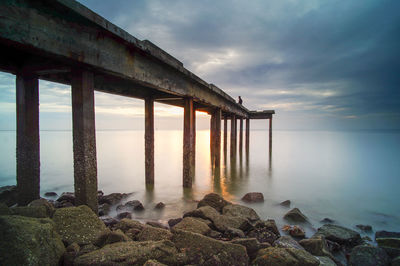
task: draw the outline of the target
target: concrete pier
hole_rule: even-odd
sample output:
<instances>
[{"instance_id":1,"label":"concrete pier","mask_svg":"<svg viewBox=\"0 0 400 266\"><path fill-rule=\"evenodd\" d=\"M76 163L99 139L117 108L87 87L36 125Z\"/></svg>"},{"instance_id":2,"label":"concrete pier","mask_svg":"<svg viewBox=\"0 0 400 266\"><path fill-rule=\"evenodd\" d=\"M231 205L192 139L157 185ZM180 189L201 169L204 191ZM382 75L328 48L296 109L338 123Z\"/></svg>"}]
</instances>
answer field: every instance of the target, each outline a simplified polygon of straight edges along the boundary
<instances>
[{"instance_id":1,"label":"concrete pier","mask_svg":"<svg viewBox=\"0 0 400 266\"><path fill-rule=\"evenodd\" d=\"M146 185L154 185L154 99L149 97L145 99L145 181Z\"/></svg>"},{"instance_id":2,"label":"concrete pier","mask_svg":"<svg viewBox=\"0 0 400 266\"><path fill-rule=\"evenodd\" d=\"M97 193L98 189L97 184L97 168L96 149L95 126L94 93L94 78L93 73L82 70L74 70L72 77L72 101L73 143L74 165L74 171L75 205L88 205L96 214L98 209L98 204Z\"/></svg>"},{"instance_id":3,"label":"concrete pier","mask_svg":"<svg viewBox=\"0 0 400 266\"><path fill-rule=\"evenodd\" d=\"M194 176L194 166L193 162L194 162L193 158L194 152L194 139L193 141L194 135L193 136L194 128L194 122L193 118L194 118L193 112L194 112L193 102L193 98L186 98L184 108L184 117L183 148L183 187L189 188L192 187L192 183Z\"/></svg>"},{"instance_id":4,"label":"concrete pier","mask_svg":"<svg viewBox=\"0 0 400 266\"><path fill-rule=\"evenodd\" d=\"M40 198L40 154L39 131L39 87L38 78L31 74L21 72L17 74L16 80L17 134L17 152L16 150L17 175L18 205L26 205L33 200Z\"/></svg>"},{"instance_id":5,"label":"concrete pier","mask_svg":"<svg viewBox=\"0 0 400 266\"><path fill-rule=\"evenodd\" d=\"M236 115L231 115L231 135L230 152L231 158L235 158L236 157L237 143L237 122Z\"/></svg>"}]
</instances>

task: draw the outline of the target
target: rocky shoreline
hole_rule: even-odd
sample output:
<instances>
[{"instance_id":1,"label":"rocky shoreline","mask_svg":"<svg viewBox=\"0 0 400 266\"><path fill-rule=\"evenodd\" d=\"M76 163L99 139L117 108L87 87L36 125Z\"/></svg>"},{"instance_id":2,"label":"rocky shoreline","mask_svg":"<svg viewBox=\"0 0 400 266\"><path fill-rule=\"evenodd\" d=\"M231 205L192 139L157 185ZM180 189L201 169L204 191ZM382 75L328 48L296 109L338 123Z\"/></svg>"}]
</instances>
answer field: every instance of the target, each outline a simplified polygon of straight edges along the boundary
<instances>
[{"instance_id":1,"label":"rocky shoreline","mask_svg":"<svg viewBox=\"0 0 400 266\"><path fill-rule=\"evenodd\" d=\"M152 221L144 223L132 219L131 213L144 210L143 204L136 200L126 201L130 194L116 193L106 195L98 191L99 213L95 214L88 206L74 206L75 200L73 193L64 193L55 200L39 199L32 202L27 206L15 207L16 191L14 186L0 188L0 265L196 265L370 265L400 265L400 233L381 231L375 233L376 246L355 231L335 224L329 219L310 238L306 238L303 228L309 223L307 217L297 208L290 209L283 218L289 223L279 230L274 220L262 220L252 208L227 201L215 193L208 194L197 204L197 208L185 213L181 217L169 220L167 225ZM243 197L243 201L250 202L263 201L262 193L248 193ZM360 230L368 231L373 228L363 225L359 225ZM164 208L165 204L161 202L155 205L156 210ZM46 197L57 197L56 193L45 193ZM112 210L116 210L116 217L107 216ZM281 206L290 207L290 201L284 201Z\"/></svg>"}]
</instances>

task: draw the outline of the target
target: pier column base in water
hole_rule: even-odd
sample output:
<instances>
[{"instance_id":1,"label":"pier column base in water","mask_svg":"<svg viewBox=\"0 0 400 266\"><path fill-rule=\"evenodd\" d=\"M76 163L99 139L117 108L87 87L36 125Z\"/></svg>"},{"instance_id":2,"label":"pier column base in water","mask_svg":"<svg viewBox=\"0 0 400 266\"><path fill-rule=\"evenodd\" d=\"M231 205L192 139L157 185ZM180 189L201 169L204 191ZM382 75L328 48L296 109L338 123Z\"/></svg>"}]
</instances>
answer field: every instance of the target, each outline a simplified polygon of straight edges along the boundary
<instances>
[{"instance_id":1,"label":"pier column base in water","mask_svg":"<svg viewBox=\"0 0 400 266\"><path fill-rule=\"evenodd\" d=\"M236 153L237 143L236 138L237 140L237 128L236 115L232 114L231 117L231 135L230 152L231 158L232 158L236 157Z\"/></svg>"},{"instance_id":2,"label":"pier column base in water","mask_svg":"<svg viewBox=\"0 0 400 266\"><path fill-rule=\"evenodd\" d=\"M240 155L242 154L243 146L243 118L240 118L239 121L240 122L239 127L239 151Z\"/></svg>"},{"instance_id":3,"label":"pier column base in water","mask_svg":"<svg viewBox=\"0 0 400 266\"><path fill-rule=\"evenodd\" d=\"M221 109L217 108L219 109L214 110L212 114L211 115L210 134L211 154L211 162L213 167L220 167L221 153Z\"/></svg>"},{"instance_id":4,"label":"pier column base in water","mask_svg":"<svg viewBox=\"0 0 400 266\"><path fill-rule=\"evenodd\" d=\"M16 154L17 160L17 179L18 205L26 205L32 201L40 198L40 155L39 132L39 87L38 78L31 75L22 74L17 74L16 81L16 95L17 117L17 150Z\"/></svg>"},{"instance_id":5,"label":"pier column base in water","mask_svg":"<svg viewBox=\"0 0 400 266\"><path fill-rule=\"evenodd\" d=\"M194 162L193 158L194 154L194 119L195 115L192 113L194 112L193 99L191 98L186 98L184 105L184 121L183 144L183 187L189 188L192 187L192 184L194 176Z\"/></svg>"},{"instance_id":6,"label":"pier column base in water","mask_svg":"<svg viewBox=\"0 0 400 266\"><path fill-rule=\"evenodd\" d=\"M224 121L224 134L223 138L224 138L223 148L224 150L224 154L226 154L227 148L227 122L228 120L226 115L225 114Z\"/></svg>"},{"instance_id":7,"label":"pier column base in water","mask_svg":"<svg viewBox=\"0 0 400 266\"><path fill-rule=\"evenodd\" d=\"M250 120L248 117L246 120L245 130L246 134L245 132L246 136L246 142L245 147L246 145L246 151L250 150L249 149L250 135Z\"/></svg>"},{"instance_id":8,"label":"pier column base in water","mask_svg":"<svg viewBox=\"0 0 400 266\"><path fill-rule=\"evenodd\" d=\"M154 185L154 100L151 98L146 98L145 101L145 181L146 185Z\"/></svg>"},{"instance_id":9,"label":"pier column base in water","mask_svg":"<svg viewBox=\"0 0 400 266\"><path fill-rule=\"evenodd\" d=\"M271 117L269 120L269 152L271 155L272 151L272 114Z\"/></svg>"},{"instance_id":10,"label":"pier column base in water","mask_svg":"<svg viewBox=\"0 0 400 266\"><path fill-rule=\"evenodd\" d=\"M94 77L93 73L86 71L74 71L72 79L72 104L73 126L73 141L74 163L74 173L75 201L76 205L88 205L97 215L98 211L97 186L97 166L96 151L95 128L94 92Z\"/></svg>"}]
</instances>

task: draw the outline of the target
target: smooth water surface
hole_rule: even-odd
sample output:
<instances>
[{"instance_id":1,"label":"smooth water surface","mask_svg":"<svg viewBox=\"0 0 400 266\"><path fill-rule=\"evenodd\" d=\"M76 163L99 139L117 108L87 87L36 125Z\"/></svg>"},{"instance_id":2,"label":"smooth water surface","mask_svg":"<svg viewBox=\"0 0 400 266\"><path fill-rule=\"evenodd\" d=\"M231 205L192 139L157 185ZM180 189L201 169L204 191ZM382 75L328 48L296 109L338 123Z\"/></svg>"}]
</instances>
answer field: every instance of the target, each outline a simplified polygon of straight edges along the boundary
<instances>
[{"instance_id":1,"label":"smooth water surface","mask_svg":"<svg viewBox=\"0 0 400 266\"><path fill-rule=\"evenodd\" d=\"M370 224L377 230L389 230L400 231L400 207L399 203L400 175L400 133L352 132L331 132L275 131L273 137L273 148L271 158L268 151L268 131L251 131L250 148L247 156L244 148L241 156L238 149L236 160L232 160L229 154L229 138L227 157L222 156L221 170L213 174L210 164L209 131L198 131L196 147L196 174L193 189L183 190L182 185L182 131L156 131L155 136L155 189L145 189L144 170L144 131L97 131L98 187L106 193L119 192L134 192L130 199L137 199L142 201L146 208L145 212L135 214L137 219L151 219L164 221L170 218L180 217L184 211L195 208L196 202L209 192L215 191L231 201L238 202L245 193L253 191L263 192L265 199L265 203L248 205L255 209L263 219L270 218L276 219L281 227L284 223L282 216L289 210L276 205L281 201L290 199L293 207L297 207L309 217L314 227L319 227L321 219L328 217L345 226L354 228L355 224ZM54 191L59 194L65 191L73 191L73 174L72 133L68 131L41 131L41 192ZM15 131L1 131L0 136L0 186L15 184ZM166 207L162 212L152 210L154 205L160 201L166 203Z\"/></svg>"}]
</instances>

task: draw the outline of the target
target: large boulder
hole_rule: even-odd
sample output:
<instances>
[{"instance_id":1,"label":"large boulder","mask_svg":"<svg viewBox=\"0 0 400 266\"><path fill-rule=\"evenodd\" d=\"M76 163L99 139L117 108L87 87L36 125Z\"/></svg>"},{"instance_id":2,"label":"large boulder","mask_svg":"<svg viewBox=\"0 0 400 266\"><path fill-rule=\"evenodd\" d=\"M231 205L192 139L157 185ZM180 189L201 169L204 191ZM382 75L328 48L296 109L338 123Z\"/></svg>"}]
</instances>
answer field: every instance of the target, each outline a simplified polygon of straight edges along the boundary
<instances>
[{"instance_id":1,"label":"large boulder","mask_svg":"<svg viewBox=\"0 0 400 266\"><path fill-rule=\"evenodd\" d=\"M144 226L146 226L138 221L129 219L127 219L126 218L121 220L114 226L116 229L120 229L125 233L131 229L143 230Z\"/></svg>"},{"instance_id":2,"label":"large boulder","mask_svg":"<svg viewBox=\"0 0 400 266\"><path fill-rule=\"evenodd\" d=\"M378 231L375 235L375 239L378 244L378 246L384 249L388 254L390 256L393 258L399 256L400 256L400 232L399 232Z\"/></svg>"},{"instance_id":3,"label":"large boulder","mask_svg":"<svg viewBox=\"0 0 400 266\"><path fill-rule=\"evenodd\" d=\"M252 192L245 194L242 198L242 200L249 203L264 202L264 197L262 193L258 192Z\"/></svg>"},{"instance_id":4,"label":"large boulder","mask_svg":"<svg viewBox=\"0 0 400 266\"><path fill-rule=\"evenodd\" d=\"M108 230L105 225L90 208L84 205L77 207L72 207L57 209L53 216L53 220L55 224L56 231L60 234L64 242L66 242L68 245L74 242L78 243L80 245L92 243L96 240L98 236Z\"/></svg>"},{"instance_id":5,"label":"large boulder","mask_svg":"<svg viewBox=\"0 0 400 266\"><path fill-rule=\"evenodd\" d=\"M186 217L197 217L208 220L213 221L214 218L220 215L221 214L212 207L208 206L204 206L188 212L187 212L183 215L184 219Z\"/></svg>"},{"instance_id":6,"label":"large boulder","mask_svg":"<svg viewBox=\"0 0 400 266\"><path fill-rule=\"evenodd\" d=\"M178 229L187 231L204 235L207 235L210 231L211 230L209 226L206 224L200 221L195 218L191 217L185 217L184 219L173 227L174 229ZM200 219L202 218L197 218Z\"/></svg>"},{"instance_id":7,"label":"large boulder","mask_svg":"<svg viewBox=\"0 0 400 266\"><path fill-rule=\"evenodd\" d=\"M359 233L355 231L341 226L330 224L326 224L319 228L317 232L312 238L314 238L318 236L323 236L328 240L333 241L342 245L348 246L349 247L353 247L361 243L361 237Z\"/></svg>"},{"instance_id":8,"label":"large boulder","mask_svg":"<svg viewBox=\"0 0 400 266\"><path fill-rule=\"evenodd\" d=\"M261 249L258 251L256 259L253 261L253 265L264 265L285 266L316 266L320 265L320 261L316 258L304 250L291 248L285 248L269 247L271 248Z\"/></svg>"},{"instance_id":9,"label":"large boulder","mask_svg":"<svg viewBox=\"0 0 400 266\"><path fill-rule=\"evenodd\" d=\"M304 248L296 241L291 237L289 236L281 236L281 237L274 241L273 244L274 247L285 248L291 248L304 250Z\"/></svg>"},{"instance_id":10,"label":"large boulder","mask_svg":"<svg viewBox=\"0 0 400 266\"><path fill-rule=\"evenodd\" d=\"M222 214L235 217L240 217L245 218L251 222L254 222L260 220L260 218L254 209L241 205L235 204L231 204L226 206L222 209Z\"/></svg>"},{"instance_id":11,"label":"large boulder","mask_svg":"<svg viewBox=\"0 0 400 266\"><path fill-rule=\"evenodd\" d=\"M370 246L362 245L354 247L350 255L349 265L352 266L386 266L390 265L390 259L386 253L382 248Z\"/></svg>"},{"instance_id":12,"label":"large boulder","mask_svg":"<svg viewBox=\"0 0 400 266\"><path fill-rule=\"evenodd\" d=\"M77 266L100 265L143 265L147 261L152 259L168 265L179 265L178 261L178 251L174 245L174 244L167 240L162 241L128 242L122 242L106 245L102 248L88 253L78 257L74 260L74 265Z\"/></svg>"},{"instance_id":13,"label":"large boulder","mask_svg":"<svg viewBox=\"0 0 400 266\"><path fill-rule=\"evenodd\" d=\"M289 222L298 223L304 223L308 222L308 218L297 208L293 208L284 215L284 219L288 220Z\"/></svg>"},{"instance_id":14,"label":"large boulder","mask_svg":"<svg viewBox=\"0 0 400 266\"><path fill-rule=\"evenodd\" d=\"M210 193L206 195L205 195L203 199L198 203L197 207L209 206L214 208L215 209L219 212L221 212L224 207L230 204L229 202L222 198L219 194L214 193Z\"/></svg>"},{"instance_id":15,"label":"large boulder","mask_svg":"<svg viewBox=\"0 0 400 266\"><path fill-rule=\"evenodd\" d=\"M55 232L53 222L49 219L45 219L31 218L19 216L0 216L0 234L1 238L0 243L0 265L58 265L65 250L65 248L60 236Z\"/></svg>"},{"instance_id":16,"label":"large boulder","mask_svg":"<svg viewBox=\"0 0 400 266\"><path fill-rule=\"evenodd\" d=\"M14 207L10 208L11 211L13 215L18 215L27 217L38 218L46 218L50 217L50 216L45 206L38 206L30 207L26 206L22 206L20 207Z\"/></svg>"},{"instance_id":17,"label":"large boulder","mask_svg":"<svg viewBox=\"0 0 400 266\"><path fill-rule=\"evenodd\" d=\"M254 226L256 228L264 228L269 231L273 232L275 235L279 237L280 235L280 233L276 224L275 220L271 219L267 219L269 220L261 221L261 220L256 222Z\"/></svg>"},{"instance_id":18,"label":"large boulder","mask_svg":"<svg viewBox=\"0 0 400 266\"><path fill-rule=\"evenodd\" d=\"M55 211L55 209L53 205L45 199L41 198L33 201L28 204L28 207L42 207L42 206L46 208L46 210L48 217L52 217Z\"/></svg>"},{"instance_id":19,"label":"large boulder","mask_svg":"<svg viewBox=\"0 0 400 266\"><path fill-rule=\"evenodd\" d=\"M248 255L244 246L220 241L198 234L181 230L174 230L174 234L171 240L172 240L177 248L182 250L184 252L186 259L186 264L205 265L248 265Z\"/></svg>"},{"instance_id":20,"label":"large boulder","mask_svg":"<svg viewBox=\"0 0 400 266\"><path fill-rule=\"evenodd\" d=\"M13 186L6 186L0 187L0 203L3 203L10 207L17 203L18 193L17 194L17 189L15 185L11 185Z\"/></svg>"},{"instance_id":21,"label":"large boulder","mask_svg":"<svg viewBox=\"0 0 400 266\"><path fill-rule=\"evenodd\" d=\"M132 239L127 236L119 229L118 229L114 231L106 231L99 236L93 244L99 247L102 247L108 244L110 244L118 242L125 242L132 241Z\"/></svg>"},{"instance_id":22,"label":"large boulder","mask_svg":"<svg viewBox=\"0 0 400 266\"><path fill-rule=\"evenodd\" d=\"M167 240L171 238L172 234L169 230L158 228L152 226L146 225L144 225L143 229L136 235L135 239L138 241L152 241Z\"/></svg>"},{"instance_id":23,"label":"large boulder","mask_svg":"<svg viewBox=\"0 0 400 266\"><path fill-rule=\"evenodd\" d=\"M299 242L300 245L307 251L313 255L318 256L328 257L333 260L335 260L329 249L326 241L324 237L322 236L318 236L308 239L304 239L300 241Z\"/></svg>"},{"instance_id":24,"label":"large boulder","mask_svg":"<svg viewBox=\"0 0 400 266\"><path fill-rule=\"evenodd\" d=\"M232 239L231 243L241 245L245 247L248 255L251 258L249 259L254 259L257 252L260 248L260 244L256 238L238 238L233 240Z\"/></svg>"},{"instance_id":25,"label":"large boulder","mask_svg":"<svg viewBox=\"0 0 400 266\"><path fill-rule=\"evenodd\" d=\"M0 201L0 215L11 215L12 213L9 207L4 203L1 203Z\"/></svg>"}]
</instances>

